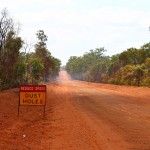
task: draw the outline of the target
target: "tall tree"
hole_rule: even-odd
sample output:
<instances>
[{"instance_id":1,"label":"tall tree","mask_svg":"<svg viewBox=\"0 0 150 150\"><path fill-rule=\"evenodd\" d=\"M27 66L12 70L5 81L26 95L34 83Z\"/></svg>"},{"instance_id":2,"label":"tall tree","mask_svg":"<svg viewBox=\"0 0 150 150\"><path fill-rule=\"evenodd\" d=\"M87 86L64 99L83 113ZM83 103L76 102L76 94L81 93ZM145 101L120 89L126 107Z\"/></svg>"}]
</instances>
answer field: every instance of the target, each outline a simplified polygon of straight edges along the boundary
<instances>
[{"instance_id":1,"label":"tall tree","mask_svg":"<svg viewBox=\"0 0 150 150\"><path fill-rule=\"evenodd\" d=\"M56 69L58 71L57 67L60 68L60 63L57 62L60 62L55 60L57 59L54 59L48 49L47 50L46 42L48 38L47 35L46 36L43 30L39 30L36 34L37 36L38 42L35 46L35 54L37 58L39 58L44 66L44 69L42 71L42 76L45 82L47 82L51 74L55 75L54 74L55 71L56 73Z\"/></svg>"},{"instance_id":2,"label":"tall tree","mask_svg":"<svg viewBox=\"0 0 150 150\"><path fill-rule=\"evenodd\" d=\"M17 64L19 60L20 51L19 53L21 47L22 47L23 42L20 37L16 37L14 32L12 31L10 31L7 35L5 42L5 44L3 48L3 61L1 63L0 69L1 67L0 77L3 82L6 86L11 87L16 86L17 82L17 77L16 72L17 74L16 67Z\"/></svg>"},{"instance_id":3,"label":"tall tree","mask_svg":"<svg viewBox=\"0 0 150 150\"><path fill-rule=\"evenodd\" d=\"M4 47L5 45L7 36L10 31L14 31L14 26L12 18L11 19L8 15L8 13L7 9L3 9L1 13L0 20L0 62L1 64L4 60L5 54L4 50L5 51Z\"/></svg>"}]
</instances>

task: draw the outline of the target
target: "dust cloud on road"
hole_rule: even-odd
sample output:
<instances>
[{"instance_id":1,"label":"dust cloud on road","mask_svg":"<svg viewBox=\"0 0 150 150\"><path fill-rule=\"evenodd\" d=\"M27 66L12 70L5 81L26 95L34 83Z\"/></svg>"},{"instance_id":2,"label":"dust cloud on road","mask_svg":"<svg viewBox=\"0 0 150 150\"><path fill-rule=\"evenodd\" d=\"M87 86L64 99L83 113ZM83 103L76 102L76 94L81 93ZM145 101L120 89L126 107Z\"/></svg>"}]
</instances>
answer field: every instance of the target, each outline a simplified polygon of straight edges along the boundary
<instances>
[{"instance_id":1,"label":"dust cloud on road","mask_svg":"<svg viewBox=\"0 0 150 150\"><path fill-rule=\"evenodd\" d=\"M47 93L46 116L44 119L43 114L43 107L21 107L20 117L17 116L17 104L18 97L17 95L18 89L7 90L0 93L0 142L0 149L3 150L7 149L23 150L31 149L42 150L149 150L150 148L150 89L141 87L133 87L98 84L72 80L66 71L61 71L59 76L55 82L47 84Z\"/></svg>"}]
</instances>

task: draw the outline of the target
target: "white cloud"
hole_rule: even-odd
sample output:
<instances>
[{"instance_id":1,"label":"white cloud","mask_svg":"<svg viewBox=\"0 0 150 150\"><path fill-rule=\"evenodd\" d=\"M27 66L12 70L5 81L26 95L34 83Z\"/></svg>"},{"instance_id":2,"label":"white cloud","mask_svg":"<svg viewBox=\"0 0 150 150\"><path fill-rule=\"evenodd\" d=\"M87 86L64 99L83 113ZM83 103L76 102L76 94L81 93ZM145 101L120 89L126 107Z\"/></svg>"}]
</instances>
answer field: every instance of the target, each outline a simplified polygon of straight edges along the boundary
<instances>
[{"instance_id":1,"label":"white cloud","mask_svg":"<svg viewBox=\"0 0 150 150\"><path fill-rule=\"evenodd\" d=\"M12 1L8 0L2 0L0 8L7 7L14 19L18 20L22 25L22 29L21 34L23 37L35 41L35 34L38 29L43 29L49 38L48 45L52 52L55 56L62 59L64 64L67 60L65 59L70 57L68 56L82 54L92 48L103 46L109 50L108 54L113 54L125 49L129 46L138 46L149 40L148 29L150 25L150 11L137 10L124 8L104 7L85 9L81 10L77 9L74 5L76 1L70 0L25 0L16 0Z\"/></svg>"}]
</instances>

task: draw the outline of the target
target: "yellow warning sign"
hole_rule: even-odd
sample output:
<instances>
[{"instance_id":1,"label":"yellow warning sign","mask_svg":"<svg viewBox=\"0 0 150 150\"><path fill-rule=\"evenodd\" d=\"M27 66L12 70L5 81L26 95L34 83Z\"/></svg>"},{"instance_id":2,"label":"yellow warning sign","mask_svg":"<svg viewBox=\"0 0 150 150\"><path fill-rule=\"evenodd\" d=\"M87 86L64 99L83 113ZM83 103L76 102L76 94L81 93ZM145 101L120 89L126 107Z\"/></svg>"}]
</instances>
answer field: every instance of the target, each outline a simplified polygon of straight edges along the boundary
<instances>
[{"instance_id":1,"label":"yellow warning sign","mask_svg":"<svg viewBox=\"0 0 150 150\"><path fill-rule=\"evenodd\" d=\"M46 94L43 92L21 92L20 95L20 105L45 105Z\"/></svg>"},{"instance_id":2,"label":"yellow warning sign","mask_svg":"<svg viewBox=\"0 0 150 150\"><path fill-rule=\"evenodd\" d=\"M24 85L26 86L21 86L20 89L20 101L19 105L45 105L46 103L46 86L44 85L40 85L34 86L36 85L32 86L34 85Z\"/></svg>"}]
</instances>

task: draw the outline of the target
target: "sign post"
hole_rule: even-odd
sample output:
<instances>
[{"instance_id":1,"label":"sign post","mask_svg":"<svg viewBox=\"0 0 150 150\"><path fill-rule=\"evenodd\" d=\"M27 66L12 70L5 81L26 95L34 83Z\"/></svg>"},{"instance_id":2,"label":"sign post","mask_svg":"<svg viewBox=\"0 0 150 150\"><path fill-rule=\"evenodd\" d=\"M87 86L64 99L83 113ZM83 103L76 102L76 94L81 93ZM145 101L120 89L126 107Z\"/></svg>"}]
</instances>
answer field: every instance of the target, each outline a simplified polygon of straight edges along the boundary
<instances>
[{"instance_id":1,"label":"sign post","mask_svg":"<svg viewBox=\"0 0 150 150\"><path fill-rule=\"evenodd\" d=\"M46 85L21 85L20 88L20 95L18 107L18 117L19 115L19 107L22 106L44 106L44 117L45 115L46 96Z\"/></svg>"}]
</instances>

